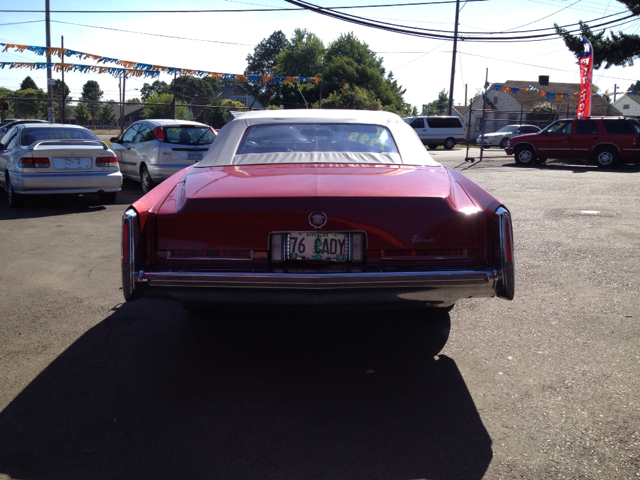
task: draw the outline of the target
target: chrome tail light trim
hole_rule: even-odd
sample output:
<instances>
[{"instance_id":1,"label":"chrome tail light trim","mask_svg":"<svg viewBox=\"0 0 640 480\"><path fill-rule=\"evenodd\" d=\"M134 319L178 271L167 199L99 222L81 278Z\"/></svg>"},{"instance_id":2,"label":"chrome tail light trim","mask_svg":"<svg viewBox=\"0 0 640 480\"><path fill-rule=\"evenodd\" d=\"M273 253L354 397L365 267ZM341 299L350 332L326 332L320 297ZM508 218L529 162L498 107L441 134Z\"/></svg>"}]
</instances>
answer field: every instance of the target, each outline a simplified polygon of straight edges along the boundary
<instances>
[{"instance_id":1,"label":"chrome tail light trim","mask_svg":"<svg viewBox=\"0 0 640 480\"><path fill-rule=\"evenodd\" d=\"M123 293L126 301L130 301L137 298L135 286L136 279L136 248L140 238L138 215L134 209L130 208L123 213L122 228L122 281Z\"/></svg>"},{"instance_id":2,"label":"chrome tail light trim","mask_svg":"<svg viewBox=\"0 0 640 480\"><path fill-rule=\"evenodd\" d=\"M496 217L497 253L496 266L497 270L495 290L498 297L508 300L513 300L515 292L515 273L513 235L512 222L510 213L505 207L501 206L495 212Z\"/></svg>"}]
</instances>

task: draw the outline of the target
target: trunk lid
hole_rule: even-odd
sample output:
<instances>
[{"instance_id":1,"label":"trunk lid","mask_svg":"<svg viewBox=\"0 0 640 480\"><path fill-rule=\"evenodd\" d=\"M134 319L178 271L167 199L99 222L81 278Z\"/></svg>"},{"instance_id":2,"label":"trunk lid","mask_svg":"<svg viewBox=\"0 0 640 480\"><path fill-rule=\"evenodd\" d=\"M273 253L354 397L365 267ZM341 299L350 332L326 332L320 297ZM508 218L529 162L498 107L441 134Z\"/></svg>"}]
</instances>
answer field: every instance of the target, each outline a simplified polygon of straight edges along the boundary
<instances>
[{"instance_id":1,"label":"trunk lid","mask_svg":"<svg viewBox=\"0 0 640 480\"><path fill-rule=\"evenodd\" d=\"M435 249L456 248L479 249L483 242L487 218L443 166L371 165L280 165L194 168L182 186L175 188L159 209L156 221L156 247L158 251L189 250L269 250L270 233L315 231L330 232L365 232L365 249L380 251L387 249ZM311 214L326 214L326 222L319 230L311 224Z\"/></svg>"}]
</instances>

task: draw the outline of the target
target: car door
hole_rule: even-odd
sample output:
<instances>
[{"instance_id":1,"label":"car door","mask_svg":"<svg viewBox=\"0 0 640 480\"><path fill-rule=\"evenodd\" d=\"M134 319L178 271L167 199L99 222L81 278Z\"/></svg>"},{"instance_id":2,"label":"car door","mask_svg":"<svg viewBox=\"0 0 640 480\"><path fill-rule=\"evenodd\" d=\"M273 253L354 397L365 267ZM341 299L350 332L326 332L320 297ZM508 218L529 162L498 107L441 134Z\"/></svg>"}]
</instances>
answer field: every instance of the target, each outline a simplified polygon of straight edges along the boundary
<instances>
[{"instance_id":1,"label":"car door","mask_svg":"<svg viewBox=\"0 0 640 480\"><path fill-rule=\"evenodd\" d=\"M135 169L136 164L135 159L135 152L131 152L138 130L140 124L134 124L125 131L118 143L113 144L112 148L118 157L122 174L131 177L137 177L138 175Z\"/></svg>"},{"instance_id":2,"label":"car door","mask_svg":"<svg viewBox=\"0 0 640 480\"><path fill-rule=\"evenodd\" d=\"M11 164L12 156L15 156L15 150L17 146L19 146L17 141L19 129L14 126L3 138L0 142L1 147L0 150L0 182L2 182L2 186L6 189L6 183L5 172L12 169Z\"/></svg>"},{"instance_id":3,"label":"car door","mask_svg":"<svg viewBox=\"0 0 640 480\"><path fill-rule=\"evenodd\" d=\"M550 125L547 129L535 138L537 152L540 157L549 158L559 158L572 156L572 132L574 131L573 120L559 120Z\"/></svg>"},{"instance_id":4,"label":"car door","mask_svg":"<svg viewBox=\"0 0 640 480\"><path fill-rule=\"evenodd\" d=\"M576 119L576 126L575 135L573 135L571 140L572 150L572 156L577 157L589 157L592 155L595 145L599 143L601 136L598 130L598 126L596 121L588 119Z\"/></svg>"},{"instance_id":5,"label":"car door","mask_svg":"<svg viewBox=\"0 0 640 480\"><path fill-rule=\"evenodd\" d=\"M424 118L420 117L416 117L418 118L414 118L411 122L410 125L416 132L421 140L425 140L427 136L427 132Z\"/></svg>"}]
</instances>

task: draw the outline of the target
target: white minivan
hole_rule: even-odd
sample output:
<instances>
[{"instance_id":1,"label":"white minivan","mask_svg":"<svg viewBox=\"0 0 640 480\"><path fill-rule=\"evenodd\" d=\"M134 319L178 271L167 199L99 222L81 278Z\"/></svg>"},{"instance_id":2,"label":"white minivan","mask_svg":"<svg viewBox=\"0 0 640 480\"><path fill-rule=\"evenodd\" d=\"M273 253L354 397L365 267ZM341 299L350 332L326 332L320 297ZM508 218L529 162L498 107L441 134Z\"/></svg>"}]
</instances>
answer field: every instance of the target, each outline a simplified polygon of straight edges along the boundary
<instances>
[{"instance_id":1,"label":"white minivan","mask_svg":"<svg viewBox=\"0 0 640 480\"><path fill-rule=\"evenodd\" d=\"M466 130L460 118L455 116L411 116L402 119L415 130L423 144L428 146L431 149L435 149L441 145L447 150L452 149L457 142L465 142Z\"/></svg>"}]
</instances>

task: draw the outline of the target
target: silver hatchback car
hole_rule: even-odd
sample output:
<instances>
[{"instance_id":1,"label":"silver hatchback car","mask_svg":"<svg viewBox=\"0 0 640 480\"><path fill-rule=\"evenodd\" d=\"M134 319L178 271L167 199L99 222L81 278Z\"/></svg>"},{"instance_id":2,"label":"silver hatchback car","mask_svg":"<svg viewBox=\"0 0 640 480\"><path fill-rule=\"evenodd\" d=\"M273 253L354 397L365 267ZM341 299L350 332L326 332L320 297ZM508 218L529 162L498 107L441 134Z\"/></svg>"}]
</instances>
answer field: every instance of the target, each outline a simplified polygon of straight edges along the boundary
<instances>
[{"instance_id":1,"label":"silver hatchback car","mask_svg":"<svg viewBox=\"0 0 640 480\"><path fill-rule=\"evenodd\" d=\"M113 203L122 185L122 176L119 170L117 157L111 149L86 128L74 125L39 123L26 123L17 125L10 129L0 142L0 186L6 190L8 202L11 207L19 207L25 195L71 193L90 193L99 195L101 203Z\"/></svg>"},{"instance_id":2,"label":"silver hatchback car","mask_svg":"<svg viewBox=\"0 0 640 480\"><path fill-rule=\"evenodd\" d=\"M144 193L148 192L156 185L184 168L201 160L217 136L217 131L205 124L193 121L158 119L148 119L135 122L119 137L111 138L112 148L118 157L122 174L126 177L140 182Z\"/></svg>"}]
</instances>

